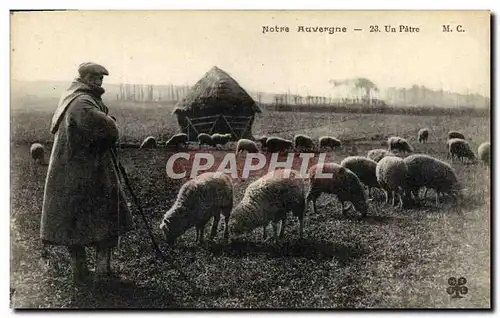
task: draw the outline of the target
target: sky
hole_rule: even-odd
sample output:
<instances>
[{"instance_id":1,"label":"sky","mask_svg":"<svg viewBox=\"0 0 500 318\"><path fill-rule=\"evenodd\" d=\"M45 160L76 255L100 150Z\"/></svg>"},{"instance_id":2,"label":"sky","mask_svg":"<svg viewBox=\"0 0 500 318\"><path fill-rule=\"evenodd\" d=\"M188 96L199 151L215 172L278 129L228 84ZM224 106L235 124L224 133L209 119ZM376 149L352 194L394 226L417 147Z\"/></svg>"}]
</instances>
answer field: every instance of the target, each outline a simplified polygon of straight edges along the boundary
<instances>
[{"instance_id":1,"label":"sky","mask_svg":"<svg viewBox=\"0 0 500 318\"><path fill-rule=\"evenodd\" d=\"M490 14L486 11L342 11L252 11L73 11L69 12L20 12L11 14L11 80L48 80L69 81L77 75L77 65L85 61L93 61L103 65L111 72L104 82L111 83L161 84L193 85L214 65L226 71L246 90L278 93L285 92L328 96L332 91L331 81L365 76L381 88L394 87L409 87L414 84L461 93L478 93L490 97ZM315 33L297 32L298 26L320 26L347 27L347 33ZM418 33L395 32L385 33L384 25L395 26L398 32L401 24L420 28ZM263 26L288 26L289 32L263 33ZM450 24L453 32L443 32L443 24ZM369 32L371 26L377 25L382 32ZM466 32L457 32L456 27L459 23Z\"/></svg>"}]
</instances>

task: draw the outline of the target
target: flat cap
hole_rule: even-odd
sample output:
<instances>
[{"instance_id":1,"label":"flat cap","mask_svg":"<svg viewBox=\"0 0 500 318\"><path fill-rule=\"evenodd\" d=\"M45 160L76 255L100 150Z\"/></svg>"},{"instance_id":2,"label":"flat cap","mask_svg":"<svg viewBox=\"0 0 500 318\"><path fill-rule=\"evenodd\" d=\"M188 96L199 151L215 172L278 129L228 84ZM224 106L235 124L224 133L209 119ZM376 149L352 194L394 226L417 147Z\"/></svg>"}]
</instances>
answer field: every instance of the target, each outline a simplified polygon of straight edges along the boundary
<instances>
[{"instance_id":1,"label":"flat cap","mask_svg":"<svg viewBox=\"0 0 500 318\"><path fill-rule=\"evenodd\" d=\"M88 74L105 75L109 75L109 73L106 68L101 65L91 62L87 62L80 64L78 70L80 76L82 77Z\"/></svg>"}]
</instances>

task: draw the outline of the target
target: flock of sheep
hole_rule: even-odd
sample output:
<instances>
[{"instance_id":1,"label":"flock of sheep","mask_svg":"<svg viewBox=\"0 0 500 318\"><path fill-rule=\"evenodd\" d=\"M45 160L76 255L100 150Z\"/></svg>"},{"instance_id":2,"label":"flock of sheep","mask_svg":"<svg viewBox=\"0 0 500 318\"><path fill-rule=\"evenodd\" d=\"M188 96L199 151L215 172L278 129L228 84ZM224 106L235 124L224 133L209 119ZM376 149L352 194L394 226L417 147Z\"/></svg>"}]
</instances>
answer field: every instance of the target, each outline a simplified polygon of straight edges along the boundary
<instances>
[{"instance_id":1,"label":"flock of sheep","mask_svg":"<svg viewBox=\"0 0 500 318\"><path fill-rule=\"evenodd\" d=\"M265 175L248 186L241 201L233 208L233 183L229 177L220 172L208 172L186 182L180 189L176 201L170 210L166 212L160 226L168 243L172 243L189 228L196 227L196 242L204 243L204 226L213 218L210 240L215 237L220 219L223 214L225 223L224 238L228 239L230 235L236 237L262 226L264 240L268 240L266 226L272 223L274 237L277 241L283 238L288 212L299 219L299 237L303 236L304 219L308 205L312 202L312 212L316 213L316 201L323 192L336 195L341 204L341 211L344 216L351 207L366 217L370 201L374 200L374 189L381 189L385 194L385 204L389 203L402 209L407 204L412 204L424 198L429 189L435 190L437 205L441 196L448 196L456 200L461 196L462 187L452 167L446 162L425 154L412 154L403 159L397 156L394 152L414 152L413 147L402 137L389 137L388 142L388 149L371 149L366 156L351 156L346 158L339 164L333 162L313 165L305 178L298 171L289 169L278 169ZM270 152L285 151L292 148L299 149L314 149L314 141L305 135L296 135L293 141L276 137L260 138L255 141L244 139L238 141L236 151L259 152L256 142L261 144L261 148ZM447 144L449 153L452 158L476 160L476 156L463 135L457 132L450 132ZM490 142L485 142L478 147L478 158L486 164L490 165ZM323 137L319 139L319 147L341 147L340 141L332 137ZM418 134L418 140L422 143L428 142L429 129L421 129ZM331 174L331 178L318 178L318 171ZM423 196L419 196L421 187L425 189ZM281 222L279 235L277 226Z\"/></svg>"},{"instance_id":2,"label":"flock of sheep","mask_svg":"<svg viewBox=\"0 0 500 318\"><path fill-rule=\"evenodd\" d=\"M312 202L312 212L316 213L316 201L323 192L336 195L341 204L341 211L344 216L351 207L363 215L367 215L370 201L374 200L374 189L381 189L385 194L385 203L402 208L407 204L412 204L421 199L419 192L424 187L424 198L428 189L434 189L436 196L436 204L439 204L439 197L445 195L457 199L460 195L462 187L453 169L448 163L425 154L412 154L403 159L394 153L413 153L414 149L405 138L391 136L387 141L389 149L374 149L369 151L366 156L349 156L338 164L333 162L313 165L308 171L308 175L304 177L297 171L289 169L279 169L269 173L252 183L247 187L242 200L233 208L233 184L230 177L219 172L208 172L186 182L180 189L174 204L165 214L160 226L167 242L172 243L189 228L196 227L196 241L204 243L204 228L210 219L214 219L210 235L211 240L215 237L220 219L222 214L225 223L224 238L242 235L262 226L264 240L269 239L265 228L272 222L273 238L277 240L283 238L288 211L299 219L301 239L303 235L304 219L308 205ZM316 144L310 137L303 135L296 135L293 141L277 137L262 137L255 140L241 139L237 142L236 152L259 152L258 142L262 151L273 152L287 151L294 148L298 150L313 150ZM484 164L490 165L491 147L489 141L479 145L477 157L462 133L453 131L448 134L448 154L453 159L476 161L478 157ZM204 145L215 147L228 143L232 138L231 134L199 134L198 139L200 147ZM318 139L319 148L337 148L343 146L339 139L325 136ZM176 150L188 142L187 134L176 134L166 142L164 146L175 146ZM42 144L33 144L30 149L33 160L43 163L44 151ZM418 142L425 143L429 138L429 128L418 131ZM156 147L157 143L155 137L147 137L140 148ZM318 172L331 174L332 178L318 178ZM281 220L281 227L278 235L278 224Z\"/></svg>"}]
</instances>

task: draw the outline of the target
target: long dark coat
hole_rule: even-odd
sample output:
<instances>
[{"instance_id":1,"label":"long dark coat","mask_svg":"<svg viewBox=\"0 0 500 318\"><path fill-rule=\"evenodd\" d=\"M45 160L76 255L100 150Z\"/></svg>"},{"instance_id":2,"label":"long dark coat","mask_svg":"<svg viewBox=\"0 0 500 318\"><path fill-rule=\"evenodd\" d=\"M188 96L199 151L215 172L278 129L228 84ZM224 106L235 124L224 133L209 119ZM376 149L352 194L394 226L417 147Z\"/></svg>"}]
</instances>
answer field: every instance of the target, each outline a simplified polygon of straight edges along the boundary
<instances>
[{"instance_id":1,"label":"long dark coat","mask_svg":"<svg viewBox=\"0 0 500 318\"><path fill-rule=\"evenodd\" d=\"M112 239L132 228L132 220L121 185L116 164L111 150L118 139L118 131L115 121L107 115L108 108L103 104L100 96L105 90L97 91L77 79L62 97L52 120L51 130L55 135L45 185L41 224L41 239L45 244L68 245L91 245Z\"/></svg>"}]
</instances>

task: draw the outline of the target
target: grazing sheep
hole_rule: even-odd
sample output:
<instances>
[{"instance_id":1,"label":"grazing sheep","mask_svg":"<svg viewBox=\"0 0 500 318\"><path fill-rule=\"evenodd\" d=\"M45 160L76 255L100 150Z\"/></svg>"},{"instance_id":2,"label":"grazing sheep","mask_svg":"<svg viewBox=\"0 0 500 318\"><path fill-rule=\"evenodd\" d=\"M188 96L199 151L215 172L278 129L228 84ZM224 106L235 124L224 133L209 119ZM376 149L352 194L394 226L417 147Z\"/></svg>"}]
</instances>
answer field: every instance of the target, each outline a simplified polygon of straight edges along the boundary
<instances>
[{"instance_id":1,"label":"grazing sheep","mask_svg":"<svg viewBox=\"0 0 500 318\"><path fill-rule=\"evenodd\" d=\"M372 160L376 162L378 162L383 158L387 156L395 156L395 154L385 149L372 149L374 150L370 150L367 155L367 158Z\"/></svg>"},{"instance_id":2,"label":"grazing sheep","mask_svg":"<svg viewBox=\"0 0 500 318\"><path fill-rule=\"evenodd\" d=\"M377 180L376 173L377 162L368 158L360 156L351 156L344 159L340 164L342 166L354 172L363 184L368 187L368 194L372 194L373 191L370 191L374 188L379 188L380 186Z\"/></svg>"},{"instance_id":3,"label":"grazing sheep","mask_svg":"<svg viewBox=\"0 0 500 318\"><path fill-rule=\"evenodd\" d=\"M449 156L450 154L453 161L453 159L463 160L463 158L466 158L475 161L476 157L470 146L470 145L466 140L457 138L453 138L448 140L447 144L449 152Z\"/></svg>"},{"instance_id":4,"label":"grazing sheep","mask_svg":"<svg viewBox=\"0 0 500 318\"><path fill-rule=\"evenodd\" d=\"M146 137L148 138L145 138L140 147L141 149L143 148L147 149L148 148L156 148L157 144L156 139L154 137L150 136Z\"/></svg>"},{"instance_id":5,"label":"grazing sheep","mask_svg":"<svg viewBox=\"0 0 500 318\"><path fill-rule=\"evenodd\" d=\"M232 135L228 133L226 134L222 134L216 133L211 136L213 146L219 146L217 145L223 146L227 144L232 138Z\"/></svg>"},{"instance_id":6,"label":"grazing sheep","mask_svg":"<svg viewBox=\"0 0 500 318\"><path fill-rule=\"evenodd\" d=\"M212 137L208 134L204 133L200 133L197 138L199 142L200 147L200 149L202 145L214 146L213 142L212 141Z\"/></svg>"},{"instance_id":7,"label":"grazing sheep","mask_svg":"<svg viewBox=\"0 0 500 318\"><path fill-rule=\"evenodd\" d=\"M423 128L418 131L418 141L419 143L423 143L427 142L429 135L429 129L425 128Z\"/></svg>"},{"instance_id":8,"label":"grazing sheep","mask_svg":"<svg viewBox=\"0 0 500 318\"><path fill-rule=\"evenodd\" d=\"M241 151L246 151L249 153L259 153L259 150L255 142L251 140L247 139L240 139L237 144L236 149L236 154L237 154Z\"/></svg>"},{"instance_id":9,"label":"grazing sheep","mask_svg":"<svg viewBox=\"0 0 500 318\"><path fill-rule=\"evenodd\" d=\"M450 131L448 134L448 139L461 139L465 140L465 136L461 133L456 131Z\"/></svg>"},{"instance_id":10,"label":"grazing sheep","mask_svg":"<svg viewBox=\"0 0 500 318\"><path fill-rule=\"evenodd\" d=\"M275 240L283 238L287 215L290 210L299 220L299 235L301 239L303 235L303 231L305 208L305 184L298 171L289 169L278 169L273 172L268 173L248 186L241 201L235 208L232 213L231 222L230 226L232 234L238 236L251 231L261 226L263 227L263 238L267 241L267 235L266 228L270 221L272 223ZM278 238L278 223L281 219L281 228Z\"/></svg>"},{"instance_id":11,"label":"grazing sheep","mask_svg":"<svg viewBox=\"0 0 500 318\"><path fill-rule=\"evenodd\" d=\"M176 151L178 151L180 146L182 145L185 146L188 141L188 137L187 134L183 133L180 133L173 136L166 142L165 146L168 147L175 146Z\"/></svg>"},{"instance_id":12,"label":"grazing sheep","mask_svg":"<svg viewBox=\"0 0 500 318\"><path fill-rule=\"evenodd\" d=\"M293 148L293 142L279 137L271 137L267 139L266 144L267 151L270 153L279 152L283 152L289 149Z\"/></svg>"},{"instance_id":13,"label":"grazing sheep","mask_svg":"<svg viewBox=\"0 0 500 318\"><path fill-rule=\"evenodd\" d=\"M341 203L341 210L343 215L346 216L346 213L350 206L344 207L344 202L351 202L357 211L362 213L363 216L366 216L368 208L367 197L360 180L354 172L335 163L314 164L308 171L310 182L310 188L306 198L308 204L311 200L313 204L313 213L317 212L316 203L317 198L323 193L328 193L336 195ZM329 173L332 174L332 178L317 176L318 169L319 171L325 174Z\"/></svg>"},{"instance_id":14,"label":"grazing sheep","mask_svg":"<svg viewBox=\"0 0 500 318\"><path fill-rule=\"evenodd\" d=\"M462 188L454 171L450 165L440 160L424 154L415 154L407 157L404 161L408 169L407 181L407 185L412 194L416 197L418 197L418 192L421 187L426 187L426 189L434 189L436 192L436 204L439 204L439 194L443 193L456 197L456 196Z\"/></svg>"},{"instance_id":15,"label":"grazing sheep","mask_svg":"<svg viewBox=\"0 0 500 318\"><path fill-rule=\"evenodd\" d=\"M395 200L396 194L399 196L399 206L403 208L403 194L408 192L406 181L408 170L405 163L400 157L388 156L383 158L377 163L376 170L376 176L381 188L385 191L386 197L385 204L388 203L390 198L392 198L392 206L396 206Z\"/></svg>"},{"instance_id":16,"label":"grazing sheep","mask_svg":"<svg viewBox=\"0 0 500 318\"><path fill-rule=\"evenodd\" d=\"M484 163L488 165L490 165L491 157L491 146L490 142L483 142L478 148L478 156L480 160Z\"/></svg>"},{"instance_id":17,"label":"grazing sheep","mask_svg":"<svg viewBox=\"0 0 500 318\"><path fill-rule=\"evenodd\" d=\"M327 148L327 147L332 149L337 148L341 148L342 146L342 144L340 140L336 138L328 136L323 136L319 138L319 148Z\"/></svg>"},{"instance_id":18,"label":"grazing sheep","mask_svg":"<svg viewBox=\"0 0 500 318\"><path fill-rule=\"evenodd\" d=\"M44 164L44 146L39 143L35 143L31 145L30 150L31 156L32 158L35 162L40 164Z\"/></svg>"},{"instance_id":19,"label":"grazing sheep","mask_svg":"<svg viewBox=\"0 0 500 318\"><path fill-rule=\"evenodd\" d=\"M395 150L402 152L412 152L414 151L412 146L410 145L406 139L399 137L390 137L388 140L388 150L392 151Z\"/></svg>"},{"instance_id":20,"label":"grazing sheep","mask_svg":"<svg viewBox=\"0 0 500 318\"><path fill-rule=\"evenodd\" d=\"M294 137L294 145L296 149L313 150L315 146L313 141L310 137L305 135L299 134Z\"/></svg>"},{"instance_id":21,"label":"grazing sheep","mask_svg":"<svg viewBox=\"0 0 500 318\"><path fill-rule=\"evenodd\" d=\"M225 240L229 237L228 226L229 219L233 205L233 185L230 177L220 172L206 172L184 183L180 189L174 204L165 214L159 228L163 231L166 240L168 244L174 244L176 238L192 227L196 226L196 240L202 244L204 240L204 228L208 221L212 218L214 219L211 230L210 239L213 239L216 235L221 213L224 217L225 224L224 235Z\"/></svg>"}]
</instances>

